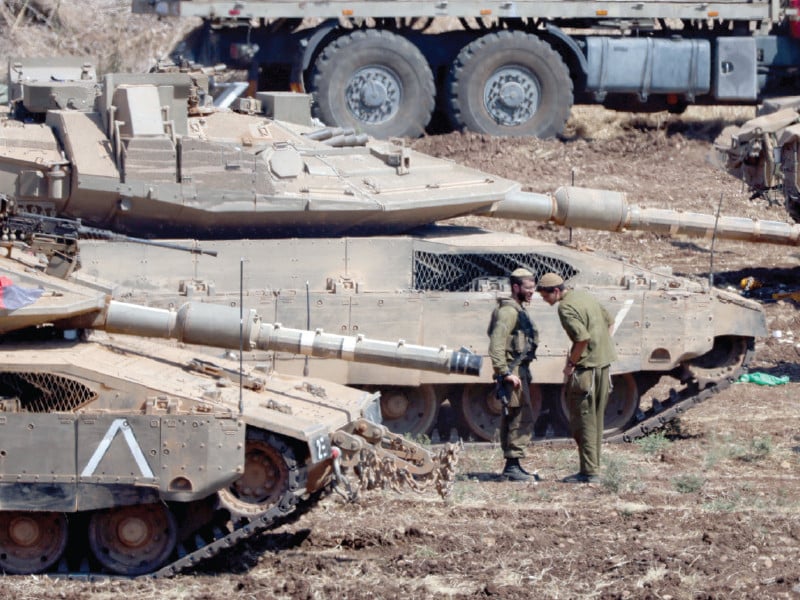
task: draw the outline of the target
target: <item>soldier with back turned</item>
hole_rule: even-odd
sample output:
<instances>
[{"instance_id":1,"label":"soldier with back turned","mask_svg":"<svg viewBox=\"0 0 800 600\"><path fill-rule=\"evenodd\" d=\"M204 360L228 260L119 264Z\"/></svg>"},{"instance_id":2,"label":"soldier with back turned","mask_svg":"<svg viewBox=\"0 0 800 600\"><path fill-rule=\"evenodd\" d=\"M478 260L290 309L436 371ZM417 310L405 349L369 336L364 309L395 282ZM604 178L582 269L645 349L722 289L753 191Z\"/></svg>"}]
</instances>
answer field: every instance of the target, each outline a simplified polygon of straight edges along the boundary
<instances>
[{"instance_id":1,"label":"soldier with back turned","mask_svg":"<svg viewBox=\"0 0 800 600\"><path fill-rule=\"evenodd\" d=\"M582 290L566 289L562 277L555 273L546 273L538 282L537 290L545 301L551 305L558 304L558 316L565 331L572 342L563 372L565 379L565 397L569 411L570 429L578 446L580 467L579 472L563 480L569 483L596 483L600 481L600 462L605 410L611 389L610 376L610 364L617 358L611 335L613 320L608 312L591 294Z\"/></svg>"}]
</instances>

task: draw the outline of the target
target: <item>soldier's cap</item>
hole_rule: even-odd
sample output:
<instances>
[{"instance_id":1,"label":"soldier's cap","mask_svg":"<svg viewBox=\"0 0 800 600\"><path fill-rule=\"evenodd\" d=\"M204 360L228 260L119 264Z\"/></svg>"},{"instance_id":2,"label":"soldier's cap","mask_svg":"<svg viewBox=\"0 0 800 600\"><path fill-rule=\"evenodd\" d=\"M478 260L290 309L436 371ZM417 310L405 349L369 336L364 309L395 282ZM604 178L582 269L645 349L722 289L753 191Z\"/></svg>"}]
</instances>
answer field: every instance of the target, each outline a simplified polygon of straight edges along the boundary
<instances>
[{"instance_id":1,"label":"soldier's cap","mask_svg":"<svg viewBox=\"0 0 800 600\"><path fill-rule=\"evenodd\" d=\"M537 285L537 290L551 289L561 285L565 282L562 277L555 273L549 272L551 273L547 273L541 277Z\"/></svg>"},{"instance_id":2,"label":"soldier's cap","mask_svg":"<svg viewBox=\"0 0 800 600\"><path fill-rule=\"evenodd\" d=\"M534 276L532 272L527 269L523 268L517 268L511 273L511 277L520 279L529 278L533 278Z\"/></svg>"}]
</instances>

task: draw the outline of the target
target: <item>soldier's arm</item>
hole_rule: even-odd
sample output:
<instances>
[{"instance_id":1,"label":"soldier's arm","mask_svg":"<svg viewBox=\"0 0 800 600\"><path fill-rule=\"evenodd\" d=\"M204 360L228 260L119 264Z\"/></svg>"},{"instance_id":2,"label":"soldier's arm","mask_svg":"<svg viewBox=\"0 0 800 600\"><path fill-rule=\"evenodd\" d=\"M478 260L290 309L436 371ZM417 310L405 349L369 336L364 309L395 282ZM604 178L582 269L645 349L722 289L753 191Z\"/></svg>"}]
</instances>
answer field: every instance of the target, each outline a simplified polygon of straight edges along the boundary
<instances>
[{"instance_id":1,"label":"soldier's arm","mask_svg":"<svg viewBox=\"0 0 800 600\"><path fill-rule=\"evenodd\" d=\"M517 324L517 313L516 309L510 306L503 306L498 312L498 317L490 339L490 356L493 365L495 377L512 384L515 389L519 388L521 384L521 379L511 371L507 362L507 347L509 335L515 328Z\"/></svg>"},{"instance_id":2,"label":"soldier's arm","mask_svg":"<svg viewBox=\"0 0 800 600\"><path fill-rule=\"evenodd\" d=\"M582 355L588 346L589 340L585 340L574 342L567 357L567 365L570 366L575 367L580 359Z\"/></svg>"},{"instance_id":3,"label":"soldier's arm","mask_svg":"<svg viewBox=\"0 0 800 600\"><path fill-rule=\"evenodd\" d=\"M590 335L588 330L573 307L562 303L559 305L558 312L561 323L572 343L563 372L566 377L571 376L575 369L583 354L586 350L590 340Z\"/></svg>"},{"instance_id":4,"label":"soldier's arm","mask_svg":"<svg viewBox=\"0 0 800 600\"><path fill-rule=\"evenodd\" d=\"M534 321L530 317L530 315L528 315L532 330L532 333L533 343L538 346L539 342L539 332Z\"/></svg>"},{"instance_id":5,"label":"soldier's arm","mask_svg":"<svg viewBox=\"0 0 800 600\"><path fill-rule=\"evenodd\" d=\"M591 337L587 328L573 307L562 302L558 307L558 315L563 328L572 342L584 341L588 341Z\"/></svg>"}]
</instances>

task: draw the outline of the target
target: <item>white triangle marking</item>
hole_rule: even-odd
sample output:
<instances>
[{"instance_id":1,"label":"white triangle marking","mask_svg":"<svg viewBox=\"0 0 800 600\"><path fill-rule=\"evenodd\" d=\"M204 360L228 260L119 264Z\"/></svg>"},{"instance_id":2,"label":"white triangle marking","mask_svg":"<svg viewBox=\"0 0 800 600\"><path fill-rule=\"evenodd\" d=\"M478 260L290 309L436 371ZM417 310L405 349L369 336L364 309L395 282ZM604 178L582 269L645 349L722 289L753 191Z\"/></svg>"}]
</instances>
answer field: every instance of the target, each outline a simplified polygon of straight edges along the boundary
<instances>
[{"instance_id":1,"label":"white triangle marking","mask_svg":"<svg viewBox=\"0 0 800 600\"><path fill-rule=\"evenodd\" d=\"M100 462L105 455L113 440L117 433L121 430L126 442L143 477L147 478L154 479L154 475L126 419L121 418L113 421L100 443L81 474L81 477L89 477L93 475Z\"/></svg>"}]
</instances>

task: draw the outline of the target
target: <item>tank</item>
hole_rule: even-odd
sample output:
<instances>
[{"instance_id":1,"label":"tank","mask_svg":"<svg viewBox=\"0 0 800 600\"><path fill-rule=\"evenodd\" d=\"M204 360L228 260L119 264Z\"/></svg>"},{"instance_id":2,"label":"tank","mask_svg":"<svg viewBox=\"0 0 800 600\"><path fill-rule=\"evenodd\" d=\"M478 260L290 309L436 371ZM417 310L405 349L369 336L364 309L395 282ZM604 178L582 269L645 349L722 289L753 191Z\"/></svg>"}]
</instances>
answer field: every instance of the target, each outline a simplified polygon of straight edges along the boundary
<instances>
[{"instance_id":1,"label":"tank","mask_svg":"<svg viewBox=\"0 0 800 600\"><path fill-rule=\"evenodd\" d=\"M380 422L379 396L318 378L288 376L199 352L193 344L246 351L250 348L398 367L478 374L482 359L466 352L295 329L262 322L255 311L226 306L188 302L174 311L112 300L109 290L48 274L48 265L21 242L4 240L0 263L0 431L0 568L6 573L107 574L169 576L311 508L322 496L336 489L351 500L360 489L378 486L398 488L407 483L417 490L431 489L445 495L453 481L457 447L449 445L434 455L417 444L390 433Z\"/></svg>"},{"instance_id":2,"label":"tank","mask_svg":"<svg viewBox=\"0 0 800 600\"><path fill-rule=\"evenodd\" d=\"M82 241L79 279L115 281L114 298L169 309L189 299L212 304L242 304L289 326L347 334L397 338L420 345L444 343L484 356L488 343L486 327L498 297L510 293L506 274L521 266L538 275L555 270L571 285L589 288L618 319L615 337L619 360L613 367L614 391L605 420L608 439L631 439L667 422L681 411L733 381L746 366L755 338L766 334L765 317L760 305L706 284L673 276L668 269L651 270L591 253L526 237L435 223L467 214L614 230L641 229L797 245L798 228L789 224L640 208L613 192L564 187L552 195L523 192L519 183L411 151L402 140L376 141L345 131L313 125L304 96L265 93L235 102L233 111L216 109L208 96L207 75L190 72L106 75L101 81L82 65L65 74L43 64L11 63L11 110L0 131L0 189L17 214L6 235L29 238L45 251L57 239L63 269L72 270L78 262L63 242L84 236L107 237L120 233L164 240L187 236L183 243L208 252L179 253L153 245ZM494 397L490 366L485 363L480 384L462 375L443 376L422 370L313 359L287 351L245 352L245 359L293 374L305 373L379 393L384 424L396 433L447 436L454 433L487 441L496 437L502 408ZM543 336L534 371L538 433L565 434L566 412L561 398L562 370L568 346L555 312L535 297L529 309ZM642 407L640 397L664 375L675 381L674 394ZM25 223L22 213L53 217L41 231Z\"/></svg>"},{"instance_id":3,"label":"tank","mask_svg":"<svg viewBox=\"0 0 800 600\"><path fill-rule=\"evenodd\" d=\"M789 97L769 101L761 107L759 116L746 122L740 126L728 126L715 140L711 158L714 164L746 183L754 197L763 197L770 201L782 201L788 213L794 221L800 222L800 185L798 163L798 149L800 145L800 97Z\"/></svg>"}]
</instances>

